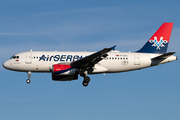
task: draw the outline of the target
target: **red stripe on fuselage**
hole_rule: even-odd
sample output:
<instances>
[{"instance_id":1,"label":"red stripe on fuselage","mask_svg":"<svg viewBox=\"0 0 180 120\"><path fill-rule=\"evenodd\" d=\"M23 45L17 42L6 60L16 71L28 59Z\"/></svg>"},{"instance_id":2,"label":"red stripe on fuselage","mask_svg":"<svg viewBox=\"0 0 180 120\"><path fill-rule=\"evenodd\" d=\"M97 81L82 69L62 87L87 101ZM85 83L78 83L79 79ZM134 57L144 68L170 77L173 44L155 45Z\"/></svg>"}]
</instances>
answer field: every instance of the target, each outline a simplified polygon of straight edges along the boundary
<instances>
[{"instance_id":1,"label":"red stripe on fuselage","mask_svg":"<svg viewBox=\"0 0 180 120\"><path fill-rule=\"evenodd\" d=\"M53 65L54 71L55 72L65 70L71 68L71 66L69 65L59 64L55 64L57 65Z\"/></svg>"}]
</instances>

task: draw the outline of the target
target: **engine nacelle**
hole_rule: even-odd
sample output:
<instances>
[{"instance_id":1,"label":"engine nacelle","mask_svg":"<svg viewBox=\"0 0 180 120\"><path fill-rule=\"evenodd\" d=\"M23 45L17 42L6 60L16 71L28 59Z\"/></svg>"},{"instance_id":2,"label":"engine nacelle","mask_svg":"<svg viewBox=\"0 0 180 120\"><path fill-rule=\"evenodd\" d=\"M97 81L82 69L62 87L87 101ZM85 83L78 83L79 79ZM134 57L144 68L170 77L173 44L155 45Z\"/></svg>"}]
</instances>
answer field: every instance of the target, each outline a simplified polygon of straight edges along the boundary
<instances>
[{"instance_id":1,"label":"engine nacelle","mask_svg":"<svg viewBox=\"0 0 180 120\"><path fill-rule=\"evenodd\" d=\"M52 68L53 70L53 74L58 75L71 75L76 73L76 69L69 65L61 64L55 64L55 66L54 64Z\"/></svg>"},{"instance_id":2,"label":"engine nacelle","mask_svg":"<svg viewBox=\"0 0 180 120\"><path fill-rule=\"evenodd\" d=\"M56 64L52 66L52 79L58 81L68 81L78 79L78 74L76 70L76 69L69 65L61 64Z\"/></svg>"}]
</instances>

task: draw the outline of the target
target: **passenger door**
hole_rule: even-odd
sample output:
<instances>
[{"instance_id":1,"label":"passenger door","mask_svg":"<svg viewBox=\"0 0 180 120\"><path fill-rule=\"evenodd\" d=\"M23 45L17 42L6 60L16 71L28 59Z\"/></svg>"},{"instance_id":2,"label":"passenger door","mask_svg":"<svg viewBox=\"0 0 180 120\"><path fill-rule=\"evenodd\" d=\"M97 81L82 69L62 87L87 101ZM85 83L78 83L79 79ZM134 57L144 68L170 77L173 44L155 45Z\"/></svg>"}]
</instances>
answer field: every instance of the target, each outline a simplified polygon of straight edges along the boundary
<instances>
[{"instance_id":1,"label":"passenger door","mask_svg":"<svg viewBox=\"0 0 180 120\"><path fill-rule=\"evenodd\" d=\"M27 64L31 64L32 63L32 59L33 57L31 52L27 52L29 53L26 53L26 59L25 63Z\"/></svg>"}]
</instances>

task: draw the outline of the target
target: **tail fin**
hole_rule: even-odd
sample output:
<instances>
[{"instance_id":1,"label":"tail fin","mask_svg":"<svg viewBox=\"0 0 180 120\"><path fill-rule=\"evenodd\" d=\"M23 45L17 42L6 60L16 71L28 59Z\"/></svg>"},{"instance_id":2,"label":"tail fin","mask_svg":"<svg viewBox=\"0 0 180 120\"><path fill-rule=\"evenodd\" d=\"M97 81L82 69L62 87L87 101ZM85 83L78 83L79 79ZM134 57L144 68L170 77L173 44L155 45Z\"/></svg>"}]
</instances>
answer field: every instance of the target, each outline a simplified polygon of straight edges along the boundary
<instances>
[{"instance_id":1,"label":"tail fin","mask_svg":"<svg viewBox=\"0 0 180 120\"><path fill-rule=\"evenodd\" d=\"M161 26L148 41L139 51L136 52L149 53L158 53L162 54L166 53L170 37L173 25L173 23L163 23Z\"/></svg>"}]
</instances>

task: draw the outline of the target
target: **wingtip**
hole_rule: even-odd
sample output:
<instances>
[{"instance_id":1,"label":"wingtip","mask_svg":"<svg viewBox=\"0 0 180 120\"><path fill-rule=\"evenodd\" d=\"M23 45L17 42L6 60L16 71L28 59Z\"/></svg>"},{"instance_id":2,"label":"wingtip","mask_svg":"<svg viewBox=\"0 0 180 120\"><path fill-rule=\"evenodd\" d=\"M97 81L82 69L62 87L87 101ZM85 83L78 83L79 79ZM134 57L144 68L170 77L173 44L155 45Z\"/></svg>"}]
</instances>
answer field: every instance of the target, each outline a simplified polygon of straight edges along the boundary
<instances>
[{"instance_id":1,"label":"wingtip","mask_svg":"<svg viewBox=\"0 0 180 120\"><path fill-rule=\"evenodd\" d=\"M113 50L115 50L115 47L118 45L116 45L110 48Z\"/></svg>"}]
</instances>

